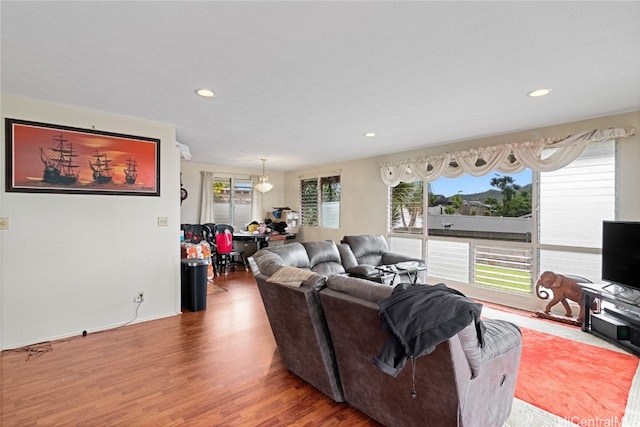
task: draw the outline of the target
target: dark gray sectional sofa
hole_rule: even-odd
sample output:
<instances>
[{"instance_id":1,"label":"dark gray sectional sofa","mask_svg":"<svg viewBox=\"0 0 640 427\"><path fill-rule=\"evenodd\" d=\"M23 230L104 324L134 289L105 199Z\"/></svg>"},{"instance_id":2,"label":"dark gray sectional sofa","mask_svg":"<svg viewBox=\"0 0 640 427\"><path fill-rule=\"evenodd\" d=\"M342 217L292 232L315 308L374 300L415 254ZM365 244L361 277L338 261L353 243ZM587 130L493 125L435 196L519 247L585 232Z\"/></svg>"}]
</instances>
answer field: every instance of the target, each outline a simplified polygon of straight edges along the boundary
<instances>
[{"instance_id":1,"label":"dark gray sectional sofa","mask_svg":"<svg viewBox=\"0 0 640 427\"><path fill-rule=\"evenodd\" d=\"M324 242L294 243L258 251L249 261L256 280L283 364L292 372L338 402L346 402L384 425L393 426L502 426L509 415L513 399L522 346L520 332L516 326L504 321L484 319L484 346L480 348L476 327L473 322L437 346L433 352L415 359L414 373L410 362L395 377L381 371L372 361L389 339L379 312L378 303L391 295L394 287L348 275L342 259L347 243ZM284 266L294 267L307 276L300 286L270 281ZM411 392L414 385L417 394L413 398Z\"/></svg>"}]
</instances>

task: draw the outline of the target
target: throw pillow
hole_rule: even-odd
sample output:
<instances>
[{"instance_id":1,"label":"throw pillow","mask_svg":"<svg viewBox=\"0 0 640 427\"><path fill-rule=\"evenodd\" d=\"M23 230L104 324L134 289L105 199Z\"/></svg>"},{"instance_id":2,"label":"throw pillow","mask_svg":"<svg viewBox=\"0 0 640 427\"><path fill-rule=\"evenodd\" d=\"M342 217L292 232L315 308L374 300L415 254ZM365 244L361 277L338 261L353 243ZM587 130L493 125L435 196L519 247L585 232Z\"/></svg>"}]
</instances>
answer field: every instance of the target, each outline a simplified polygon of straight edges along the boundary
<instances>
[{"instance_id":1,"label":"throw pillow","mask_svg":"<svg viewBox=\"0 0 640 427\"><path fill-rule=\"evenodd\" d=\"M300 287L303 282L310 277L316 273L311 271L289 266L283 266L279 269L265 281L273 283L278 283L284 285L296 287Z\"/></svg>"}]
</instances>

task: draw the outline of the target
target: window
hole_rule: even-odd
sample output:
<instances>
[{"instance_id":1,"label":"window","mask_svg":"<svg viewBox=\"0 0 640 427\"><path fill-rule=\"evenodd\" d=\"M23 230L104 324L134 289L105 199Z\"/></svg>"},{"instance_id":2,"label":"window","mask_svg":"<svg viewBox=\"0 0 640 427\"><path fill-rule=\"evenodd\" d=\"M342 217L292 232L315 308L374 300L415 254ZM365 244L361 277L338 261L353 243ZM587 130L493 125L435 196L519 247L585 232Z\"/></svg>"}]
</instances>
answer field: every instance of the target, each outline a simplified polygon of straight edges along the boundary
<instances>
[{"instance_id":1,"label":"window","mask_svg":"<svg viewBox=\"0 0 640 427\"><path fill-rule=\"evenodd\" d=\"M314 227L339 228L340 208L340 195L341 191L340 176L328 176L326 177L311 178L301 180L301 221L303 227Z\"/></svg>"},{"instance_id":2,"label":"window","mask_svg":"<svg viewBox=\"0 0 640 427\"><path fill-rule=\"evenodd\" d=\"M214 200L214 217L216 223L229 224L238 230L243 229L247 224L251 222L252 200L252 181L248 178L244 179L236 178L222 178L216 177L213 184Z\"/></svg>"},{"instance_id":3,"label":"window","mask_svg":"<svg viewBox=\"0 0 640 427\"><path fill-rule=\"evenodd\" d=\"M492 173L479 177L467 175L457 178L441 178L432 183L432 189L438 193L431 195L427 221L428 225L428 235L435 239L439 237L460 240L460 242L429 240L428 247L434 255L432 274L486 288L527 294L531 291L533 260L533 248L521 243L532 243L532 170L526 170L515 174ZM449 249L445 259L435 254L440 252L442 246Z\"/></svg>"},{"instance_id":4,"label":"window","mask_svg":"<svg viewBox=\"0 0 640 427\"><path fill-rule=\"evenodd\" d=\"M395 233L422 234L423 229L424 207L424 186L422 181L407 183L401 183L394 187L389 188L390 207L389 216L390 221L389 230Z\"/></svg>"},{"instance_id":5,"label":"window","mask_svg":"<svg viewBox=\"0 0 640 427\"><path fill-rule=\"evenodd\" d=\"M491 173L480 177L465 175L458 178L439 178L430 185L430 202L427 215L428 235L446 237L531 242L532 230L532 171L527 169L516 174Z\"/></svg>"},{"instance_id":6,"label":"window","mask_svg":"<svg viewBox=\"0 0 640 427\"><path fill-rule=\"evenodd\" d=\"M456 178L440 178L426 185L428 192L424 192L422 182L402 183L389 189L389 228L391 245L402 247L417 239L423 242L422 252L426 259L429 275L436 278L453 280L482 287L523 294L530 294L537 275L546 270L582 276L595 281L600 281L600 256L602 220L615 219L616 194L615 175L615 140L590 144L578 158L564 168L551 172L534 173L528 170L515 174L491 173L481 177L466 175ZM428 213L422 215L425 204Z\"/></svg>"}]
</instances>

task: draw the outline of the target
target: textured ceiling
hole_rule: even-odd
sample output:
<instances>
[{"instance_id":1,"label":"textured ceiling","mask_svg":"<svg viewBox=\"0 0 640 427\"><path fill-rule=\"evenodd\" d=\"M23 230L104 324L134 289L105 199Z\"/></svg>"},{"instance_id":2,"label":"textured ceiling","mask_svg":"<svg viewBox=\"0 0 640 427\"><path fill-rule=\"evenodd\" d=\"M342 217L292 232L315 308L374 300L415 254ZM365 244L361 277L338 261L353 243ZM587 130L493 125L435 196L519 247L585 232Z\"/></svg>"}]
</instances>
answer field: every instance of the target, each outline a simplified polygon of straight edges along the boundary
<instances>
[{"instance_id":1,"label":"textured ceiling","mask_svg":"<svg viewBox=\"0 0 640 427\"><path fill-rule=\"evenodd\" d=\"M1 2L1 93L16 95L176 125L178 141L189 146L195 162L261 167L259 158L268 158L267 169L287 170L395 152L607 115L640 110L640 2L139 2ZM528 91L542 87L552 88L552 95L535 99L525 96ZM217 94L211 100L195 96L194 89L207 86ZM378 134L374 139L362 136L368 130Z\"/></svg>"}]
</instances>

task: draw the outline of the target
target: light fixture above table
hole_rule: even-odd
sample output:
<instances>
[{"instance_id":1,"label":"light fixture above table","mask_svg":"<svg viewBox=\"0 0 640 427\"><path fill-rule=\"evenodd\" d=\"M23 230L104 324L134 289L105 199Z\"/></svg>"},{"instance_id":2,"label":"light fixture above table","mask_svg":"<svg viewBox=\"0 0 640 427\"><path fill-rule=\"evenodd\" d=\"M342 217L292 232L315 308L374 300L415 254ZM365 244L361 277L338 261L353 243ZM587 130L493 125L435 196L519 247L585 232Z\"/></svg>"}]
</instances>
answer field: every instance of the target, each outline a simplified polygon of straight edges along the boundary
<instances>
[{"instance_id":1,"label":"light fixture above table","mask_svg":"<svg viewBox=\"0 0 640 427\"><path fill-rule=\"evenodd\" d=\"M255 186L256 189L262 193L268 192L272 189L274 185L270 183L267 175L265 175L265 165L266 159L261 159L262 163L263 163L262 168L262 176L260 176L258 182Z\"/></svg>"}]
</instances>

